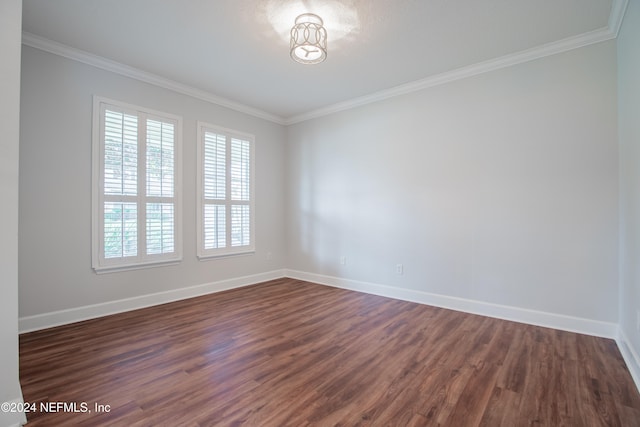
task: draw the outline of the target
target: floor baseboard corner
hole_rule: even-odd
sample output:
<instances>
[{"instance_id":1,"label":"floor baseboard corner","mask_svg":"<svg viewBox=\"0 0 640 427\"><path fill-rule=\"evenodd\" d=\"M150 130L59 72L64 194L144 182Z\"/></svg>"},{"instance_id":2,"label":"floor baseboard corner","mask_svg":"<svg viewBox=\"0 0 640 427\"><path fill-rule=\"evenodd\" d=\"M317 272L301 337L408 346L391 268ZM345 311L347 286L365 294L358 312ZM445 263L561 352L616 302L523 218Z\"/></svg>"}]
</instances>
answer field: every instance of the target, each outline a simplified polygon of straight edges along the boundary
<instances>
[{"instance_id":1,"label":"floor baseboard corner","mask_svg":"<svg viewBox=\"0 0 640 427\"><path fill-rule=\"evenodd\" d=\"M639 392L640 392L640 356L631 345L629 340L623 329L618 326L618 333L616 337L616 342L623 358L629 370L633 380Z\"/></svg>"}]
</instances>

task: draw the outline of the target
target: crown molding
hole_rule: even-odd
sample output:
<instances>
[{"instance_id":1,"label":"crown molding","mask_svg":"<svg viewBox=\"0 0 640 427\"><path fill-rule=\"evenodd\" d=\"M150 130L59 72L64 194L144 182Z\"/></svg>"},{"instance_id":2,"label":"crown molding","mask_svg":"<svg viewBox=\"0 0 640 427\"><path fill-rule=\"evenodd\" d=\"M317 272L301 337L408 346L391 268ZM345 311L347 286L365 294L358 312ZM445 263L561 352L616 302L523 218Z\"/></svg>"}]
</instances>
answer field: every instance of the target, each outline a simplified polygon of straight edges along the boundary
<instances>
[{"instance_id":1,"label":"crown molding","mask_svg":"<svg viewBox=\"0 0 640 427\"><path fill-rule=\"evenodd\" d=\"M627 0L614 0L614 4L624 3L624 7L616 8L621 14L614 19L615 28L607 27L529 49L442 73L360 97L311 111L303 114L290 117L285 120L285 125L290 125L376 102L448 83L504 68L527 62L616 38L621 24Z\"/></svg>"},{"instance_id":2,"label":"crown molding","mask_svg":"<svg viewBox=\"0 0 640 427\"><path fill-rule=\"evenodd\" d=\"M629 0L613 0L609 19L608 24L608 28L614 35L614 37L617 37L623 22L624 15L625 15Z\"/></svg>"},{"instance_id":3,"label":"crown molding","mask_svg":"<svg viewBox=\"0 0 640 427\"><path fill-rule=\"evenodd\" d=\"M284 118L225 98L221 97L200 89L151 73L74 48L27 32L22 32L22 44L63 57L101 69L160 87L233 110L282 125L286 124Z\"/></svg>"},{"instance_id":4,"label":"crown molding","mask_svg":"<svg viewBox=\"0 0 640 427\"><path fill-rule=\"evenodd\" d=\"M484 73L554 55L616 38L621 27L629 0L613 0L607 27L539 46L526 50L445 72L367 95L290 117L285 120L285 125L290 125L350 109L398 96L463 79Z\"/></svg>"},{"instance_id":5,"label":"crown molding","mask_svg":"<svg viewBox=\"0 0 640 427\"><path fill-rule=\"evenodd\" d=\"M132 67L26 32L22 33L22 43L35 48L160 87L282 125L287 126L391 98L403 95L500 69L527 62L616 38L621 27L629 0L613 0L607 27L599 29L508 55L452 70L394 87L289 117L283 117L266 112L160 76Z\"/></svg>"}]
</instances>

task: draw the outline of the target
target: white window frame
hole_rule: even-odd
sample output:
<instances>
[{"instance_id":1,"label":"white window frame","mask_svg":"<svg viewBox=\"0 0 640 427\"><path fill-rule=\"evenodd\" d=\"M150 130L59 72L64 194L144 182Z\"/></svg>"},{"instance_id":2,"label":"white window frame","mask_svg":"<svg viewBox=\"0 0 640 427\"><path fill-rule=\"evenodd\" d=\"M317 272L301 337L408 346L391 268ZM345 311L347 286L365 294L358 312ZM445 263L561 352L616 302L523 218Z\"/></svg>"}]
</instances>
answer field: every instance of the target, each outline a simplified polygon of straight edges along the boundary
<instances>
[{"instance_id":1,"label":"white window frame","mask_svg":"<svg viewBox=\"0 0 640 427\"><path fill-rule=\"evenodd\" d=\"M92 162L92 267L96 273L108 273L177 263L182 260L182 133L183 124L180 116L153 110L98 96L93 97ZM137 256L105 258L104 253L104 206L105 202L104 181L104 153L105 149L104 138L104 110L109 107L138 117L138 130L137 134L138 150L137 173L137 196L122 196L122 198L137 204ZM173 197L152 197L146 195L146 119L151 119L174 124L174 180ZM146 203L174 203L174 252L161 254L147 254L146 227Z\"/></svg>"},{"instance_id":2,"label":"white window frame","mask_svg":"<svg viewBox=\"0 0 640 427\"><path fill-rule=\"evenodd\" d=\"M203 122L197 121L197 139L198 143L197 158L197 255L200 260L239 255L254 254L256 245L255 236L255 220L256 216L255 203L255 139L254 135ZM226 178L225 183L226 187L224 204L226 211L226 238L227 246L223 248L205 249L204 208L207 203L205 199L204 164L204 140L206 131L225 136L226 140ZM250 216L249 222L250 230L250 245L231 247L231 219L230 214L231 206L240 202L231 199L230 158L230 142L232 138L250 142L250 153L249 202L243 202L249 206ZM221 204L218 200L217 204Z\"/></svg>"}]
</instances>

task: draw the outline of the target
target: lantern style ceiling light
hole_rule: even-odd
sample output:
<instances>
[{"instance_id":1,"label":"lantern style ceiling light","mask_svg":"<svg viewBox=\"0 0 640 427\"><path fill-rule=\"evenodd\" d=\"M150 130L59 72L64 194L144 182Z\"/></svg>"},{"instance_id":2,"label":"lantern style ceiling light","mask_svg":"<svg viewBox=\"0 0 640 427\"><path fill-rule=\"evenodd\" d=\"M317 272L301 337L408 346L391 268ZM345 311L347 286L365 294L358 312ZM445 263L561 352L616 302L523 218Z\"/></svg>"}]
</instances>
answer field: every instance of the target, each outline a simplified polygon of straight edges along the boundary
<instances>
[{"instance_id":1,"label":"lantern style ceiling light","mask_svg":"<svg viewBox=\"0 0 640 427\"><path fill-rule=\"evenodd\" d=\"M290 54L292 59L303 64L316 64L325 60L327 55L327 32L323 25L323 20L317 15L310 13L306 13L298 16L295 20L295 24L291 30Z\"/></svg>"}]
</instances>

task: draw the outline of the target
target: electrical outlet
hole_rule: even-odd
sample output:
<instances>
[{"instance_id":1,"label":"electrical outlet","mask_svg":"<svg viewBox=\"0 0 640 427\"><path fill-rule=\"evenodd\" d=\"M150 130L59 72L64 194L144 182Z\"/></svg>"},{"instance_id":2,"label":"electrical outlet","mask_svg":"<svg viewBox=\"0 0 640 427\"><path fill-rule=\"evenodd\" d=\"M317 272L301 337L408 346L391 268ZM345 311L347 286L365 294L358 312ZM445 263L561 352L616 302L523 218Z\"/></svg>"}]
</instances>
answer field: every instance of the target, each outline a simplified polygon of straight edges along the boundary
<instances>
[{"instance_id":1,"label":"electrical outlet","mask_svg":"<svg viewBox=\"0 0 640 427\"><path fill-rule=\"evenodd\" d=\"M396 267L396 274L399 275L403 275L403 264L397 264Z\"/></svg>"},{"instance_id":2,"label":"electrical outlet","mask_svg":"<svg viewBox=\"0 0 640 427\"><path fill-rule=\"evenodd\" d=\"M344 266L345 264L346 266L346 257L344 256L343 255L340 259L340 264Z\"/></svg>"},{"instance_id":3,"label":"electrical outlet","mask_svg":"<svg viewBox=\"0 0 640 427\"><path fill-rule=\"evenodd\" d=\"M267 252L266 259L268 260L272 260L273 257L272 252Z\"/></svg>"}]
</instances>

